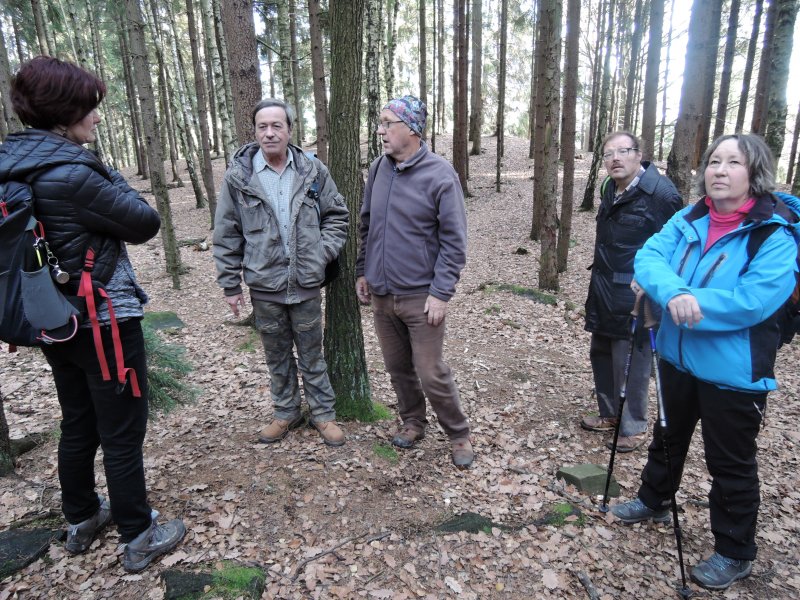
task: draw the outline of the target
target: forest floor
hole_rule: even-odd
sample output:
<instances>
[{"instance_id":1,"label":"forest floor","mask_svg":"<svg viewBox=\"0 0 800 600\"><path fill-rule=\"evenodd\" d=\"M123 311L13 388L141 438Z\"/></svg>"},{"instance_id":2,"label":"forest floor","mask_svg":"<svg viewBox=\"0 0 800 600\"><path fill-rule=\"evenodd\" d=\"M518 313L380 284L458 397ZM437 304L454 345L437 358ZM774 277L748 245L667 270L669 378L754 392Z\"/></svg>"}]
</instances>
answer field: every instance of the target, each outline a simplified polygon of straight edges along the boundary
<instances>
[{"instance_id":1,"label":"forest floor","mask_svg":"<svg viewBox=\"0 0 800 600\"><path fill-rule=\"evenodd\" d=\"M189 270L176 291L165 272L160 238L130 249L142 285L151 295L150 311L174 311L188 326L171 334L167 341L185 346L194 369L187 379L201 391L198 401L151 421L144 450L150 502L167 518L183 517L189 531L179 549L135 576L123 572L114 527L103 533L86 554L73 558L56 542L43 558L0 583L0 598L163 598L161 573L169 567L191 569L232 561L261 566L268 574L263 598L589 598L583 577L602 599L675 597L680 580L673 527L649 523L626 527L598 511L598 501L557 480L556 473L564 465L609 463L605 436L580 429L580 416L596 412L583 313L594 237L594 213L575 212L568 270L562 274L557 306L543 304L514 293L512 286L537 287L539 245L529 240L532 198L532 165L525 140L507 140L502 194L494 191L494 138L484 138L485 154L471 159L468 264L448 312L446 352L471 423L476 456L472 469L460 472L451 465L447 440L430 411L429 435L412 451L387 452L396 422L346 423L347 445L328 448L311 428L293 431L282 443L271 446L256 443L256 433L272 418L269 378L258 337L248 328L234 326L216 283L212 252L183 247L182 260ZM759 555L750 578L714 595L692 585L697 596L733 599L796 598L800 596L800 471L798 461L800 407L797 344L781 350L777 371L782 388L771 395L766 424L759 437L762 500L757 537ZM23 348L18 355L0 354L3 390L13 438L58 428L59 410L48 368L37 351ZM54 436L18 461L17 475L0 480L0 529L33 515L61 510ZM687 567L713 552L706 496L711 486L697 433L678 495ZM178 239L210 237L207 209L196 209L187 176L186 187L170 191ZM361 313L373 398L396 413L396 402L383 366L368 306ZM625 500L635 496L646 451L617 456L615 472ZM467 510L499 524L478 533L445 533L434 527ZM583 511L560 525L542 525L542 518L566 501ZM582 196L590 156L577 161L576 206ZM125 172L132 184L146 191L150 184ZM97 461L99 491L105 486L101 458ZM655 413L654 389L651 384L651 427ZM218 188L223 161L216 160Z\"/></svg>"}]
</instances>

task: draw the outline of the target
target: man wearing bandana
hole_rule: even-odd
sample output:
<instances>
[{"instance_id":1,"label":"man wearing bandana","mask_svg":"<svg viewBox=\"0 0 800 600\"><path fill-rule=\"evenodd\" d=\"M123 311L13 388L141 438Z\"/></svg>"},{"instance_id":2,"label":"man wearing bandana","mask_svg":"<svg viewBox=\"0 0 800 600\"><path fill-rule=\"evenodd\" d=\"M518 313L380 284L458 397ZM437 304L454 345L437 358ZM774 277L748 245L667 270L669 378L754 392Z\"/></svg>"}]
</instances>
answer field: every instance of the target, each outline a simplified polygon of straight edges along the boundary
<instances>
[{"instance_id":1,"label":"man wearing bandana","mask_svg":"<svg viewBox=\"0 0 800 600\"><path fill-rule=\"evenodd\" d=\"M453 463L459 468L469 468L474 457L469 435L469 425L460 403L458 390L449 367L442 358L447 308L466 261L466 219L463 194L457 174L444 158L430 151L423 140L427 111L425 104L412 95L388 101L375 125L385 153L370 165L360 217L360 249L356 267L356 291L359 301L373 306L374 322L385 364L398 400L398 411L402 423L392 439L393 446L409 449L424 438L427 424L425 397L429 400L441 426L450 440Z\"/></svg>"}]
</instances>

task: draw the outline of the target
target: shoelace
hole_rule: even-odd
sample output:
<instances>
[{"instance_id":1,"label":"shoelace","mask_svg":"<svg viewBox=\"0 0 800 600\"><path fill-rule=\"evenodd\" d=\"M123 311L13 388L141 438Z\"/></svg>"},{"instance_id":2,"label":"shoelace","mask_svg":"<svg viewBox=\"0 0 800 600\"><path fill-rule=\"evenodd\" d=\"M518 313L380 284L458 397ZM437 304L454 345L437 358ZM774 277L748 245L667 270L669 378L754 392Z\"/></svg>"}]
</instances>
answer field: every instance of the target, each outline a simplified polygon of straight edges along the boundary
<instances>
[{"instance_id":1,"label":"shoelace","mask_svg":"<svg viewBox=\"0 0 800 600\"><path fill-rule=\"evenodd\" d=\"M714 553L710 558L708 562L714 566L718 568L725 569L732 566L738 567L740 562L739 560L729 558L719 554L720 553Z\"/></svg>"}]
</instances>

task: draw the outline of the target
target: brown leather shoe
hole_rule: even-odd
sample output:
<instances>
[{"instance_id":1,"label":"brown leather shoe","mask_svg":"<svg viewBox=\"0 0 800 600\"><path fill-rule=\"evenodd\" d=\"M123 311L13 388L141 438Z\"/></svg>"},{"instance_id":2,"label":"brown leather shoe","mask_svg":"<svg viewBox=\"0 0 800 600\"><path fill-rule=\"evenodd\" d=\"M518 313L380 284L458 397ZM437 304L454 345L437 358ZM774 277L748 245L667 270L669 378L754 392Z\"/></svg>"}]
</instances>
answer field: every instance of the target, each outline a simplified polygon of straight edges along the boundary
<instances>
[{"instance_id":1,"label":"brown leather shoe","mask_svg":"<svg viewBox=\"0 0 800 600\"><path fill-rule=\"evenodd\" d=\"M424 431L421 431L411 427L403 425L395 434L392 440L392 445L400 448L407 449L412 448L416 442L424 439L425 435Z\"/></svg>"},{"instance_id":2,"label":"brown leather shoe","mask_svg":"<svg viewBox=\"0 0 800 600\"><path fill-rule=\"evenodd\" d=\"M624 453L632 452L640 447L648 441L650 432L646 431L641 433L630 436L619 436L617 444L617 452ZM613 443L613 439L605 445L611 450Z\"/></svg>"},{"instance_id":3,"label":"brown leather shoe","mask_svg":"<svg viewBox=\"0 0 800 600\"><path fill-rule=\"evenodd\" d=\"M278 442L282 440L288 435L289 431L303 425L305 421L304 417L301 415L291 421L279 419L275 419L266 427L259 432L258 439L260 442L269 444Z\"/></svg>"},{"instance_id":4,"label":"brown leather shoe","mask_svg":"<svg viewBox=\"0 0 800 600\"><path fill-rule=\"evenodd\" d=\"M311 425L319 432L325 444L336 447L341 446L345 443L345 436L342 430L334 420L319 423L311 421Z\"/></svg>"},{"instance_id":5,"label":"brown leather shoe","mask_svg":"<svg viewBox=\"0 0 800 600\"><path fill-rule=\"evenodd\" d=\"M587 416L582 419L580 424L582 428L590 431L603 432L613 431L616 425L618 420L612 417Z\"/></svg>"},{"instance_id":6,"label":"brown leather shoe","mask_svg":"<svg viewBox=\"0 0 800 600\"><path fill-rule=\"evenodd\" d=\"M460 469L466 469L471 465L474 459L474 454L471 442L468 438L459 438L451 441L452 460L454 465Z\"/></svg>"}]
</instances>

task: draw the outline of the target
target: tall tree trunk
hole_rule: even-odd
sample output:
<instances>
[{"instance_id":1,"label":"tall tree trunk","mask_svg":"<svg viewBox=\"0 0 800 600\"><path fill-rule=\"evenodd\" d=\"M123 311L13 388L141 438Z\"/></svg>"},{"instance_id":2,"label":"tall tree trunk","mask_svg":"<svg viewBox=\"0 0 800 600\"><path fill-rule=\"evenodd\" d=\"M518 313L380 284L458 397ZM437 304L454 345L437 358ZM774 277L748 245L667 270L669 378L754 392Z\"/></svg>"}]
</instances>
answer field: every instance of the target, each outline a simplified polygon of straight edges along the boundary
<instances>
[{"instance_id":1,"label":"tall tree trunk","mask_svg":"<svg viewBox=\"0 0 800 600\"><path fill-rule=\"evenodd\" d=\"M294 128L293 127L298 146L303 146L305 138L305 121L303 111L303 105L299 92L299 75L297 47L297 25L296 0L289 0L289 24L290 52L292 76L293 96L295 101L296 121Z\"/></svg>"},{"instance_id":2,"label":"tall tree trunk","mask_svg":"<svg viewBox=\"0 0 800 600\"><path fill-rule=\"evenodd\" d=\"M23 126L20 120L13 110L11 102L11 97L10 92L12 75L8 59L8 55L4 34L0 27L0 97L7 126L5 134L22 130Z\"/></svg>"},{"instance_id":3,"label":"tall tree trunk","mask_svg":"<svg viewBox=\"0 0 800 600\"><path fill-rule=\"evenodd\" d=\"M386 0L386 9L385 13L387 18L384 50L383 54L384 62L384 74L387 99L391 99L394 95L394 61L397 42L397 19L400 0Z\"/></svg>"},{"instance_id":4,"label":"tall tree trunk","mask_svg":"<svg viewBox=\"0 0 800 600\"><path fill-rule=\"evenodd\" d=\"M793 172L796 165L797 150L798 144L798 139L800 136L800 106L798 106L798 110L796 115L794 131L793 130L792 142L787 173L786 182L787 185L791 185L793 177Z\"/></svg>"},{"instance_id":5,"label":"tall tree trunk","mask_svg":"<svg viewBox=\"0 0 800 600\"><path fill-rule=\"evenodd\" d=\"M740 0L731 0L727 34L723 62L720 79L719 94L715 119L715 124L713 138L715 139L724 134L727 116L728 101L732 71L733 61L735 55L740 4Z\"/></svg>"},{"instance_id":6,"label":"tall tree trunk","mask_svg":"<svg viewBox=\"0 0 800 600\"><path fill-rule=\"evenodd\" d=\"M640 53L643 30L642 15L642 0L636 0L634 16L634 29L631 41L630 59L628 67L625 104L623 119L623 129L630 130L634 119L633 115L634 107L635 85L637 81L637 70Z\"/></svg>"},{"instance_id":7,"label":"tall tree trunk","mask_svg":"<svg viewBox=\"0 0 800 600\"><path fill-rule=\"evenodd\" d=\"M83 22L83 16L78 16L78 11L73 0L64 0L66 7L61 3L62 12L66 11L65 17L68 24L70 32L69 39L72 47L76 62L84 69L89 69L88 57L83 39L81 33L84 29Z\"/></svg>"},{"instance_id":8,"label":"tall tree trunk","mask_svg":"<svg viewBox=\"0 0 800 600\"><path fill-rule=\"evenodd\" d=\"M454 34L453 45L454 67L453 71L454 97L453 109L454 115L453 140L453 165L458 176L465 196L468 196L467 169L468 156L467 147L467 101L467 49L466 0L454 0Z\"/></svg>"},{"instance_id":9,"label":"tall tree trunk","mask_svg":"<svg viewBox=\"0 0 800 600\"><path fill-rule=\"evenodd\" d=\"M750 38L745 66L742 81L742 87L737 114L735 129L736 134L742 132L748 103L748 99L758 42L759 32L763 9L763 0L756 0L755 4L752 33Z\"/></svg>"},{"instance_id":10,"label":"tall tree trunk","mask_svg":"<svg viewBox=\"0 0 800 600\"><path fill-rule=\"evenodd\" d=\"M774 0L769 3L765 24L759 71L753 105L753 112L751 124L751 132L762 135L764 134L766 127L767 108L771 83L771 65L775 30L780 0Z\"/></svg>"},{"instance_id":11,"label":"tall tree trunk","mask_svg":"<svg viewBox=\"0 0 800 600\"><path fill-rule=\"evenodd\" d=\"M193 0L186 0L187 15L190 46L194 71L194 80L198 111L200 135L200 147L202 159L201 169L203 182L208 202L211 226L213 229L216 207L216 196L210 147L211 143L209 127L206 84L204 77L203 63L200 58L198 34Z\"/></svg>"},{"instance_id":12,"label":"tall tree trunk","mask_svg":"<svg viewBox=\"0 0 800 600\"><path fill-rule=\"evenodd\" d=\"M696 142L694 158L692 162L693 169L699 165L704 151L709 143L709 138L711 122L711 115L714 102L715 81L717 70L717 59L721 27L722 0L708 0L710 7L709 20L706 24L710 38L704 58L705 64L705 73L702 79L704 90L701 109L702 118L700 124L699 132Z\"/></svg>"},{"instance_id":13,"label":"tall tree trunk","mask_svg":"<svg viewBox=\"0 0 800 600\"><path fill-rule=\"evenodd\" d=\"M766 116L765 141L772 151L777 165L783 149L786 126L787 106L786 90L789 76L790 59L792 52L794 27L798 8L798 0L778 0L778 11L773 42L770 69L771 74Z\"/></svg>"},{"instance_id":14,"label":"tall tree trunk","mask_svg":"<svg viewBox=\"0 0 800 600\"><path fill-rule=\"evenodd\" d=\"M439 29L438 52L439 76L438 83L438 107L439 131L444 130L445 98L445 62L444 45L445 39L444 16L444 0L438 0L438 25Z\"/></svg>"},{"instance_id":15,"label":"tall tree trunk","mask_svg":"<svg viewBox=\"0 0 800 600\"><path fill-rule=\"evenodd\" d=\"M599 117L595 135L593 154L583 198L580 210L587 211L594 209L594 197L596 181L601 160L602 148L602 143L607 127L608 99L611 77L610 68L610 62L612 47L612 27L614 11L614 0L610 0L607 13L608 23L605 33L603 73L598 110Z\"/></svg>"},{"instance_id":16,"label":"tall tree trunk","mask_svg":"<svg viewBox=\"0 0 800 600\"><path fill-rule=\"evenodd\" d=\"M432 152L436 152L437 117L438 111L438 86L437 81L438 70L437 66L438 56L437 48L438 38L438 17L437 10L438 0L434 0L432 10L432 17L433 21L432 32L431 78L431 99L432 109L429 113L430 148Z\"/></svg>"},{"instance_id":17,"label":"tall tree trunk","mask_svg":"<svg viewBox=\"0 0 800 600\"><path fill-rule=\"evenodd\" d=\"M94 15L93 11L87 11L90 25L92 47L95 66L95 71L103 82L108 81L104 57L97 20ZM104 148L108 148L108 155L103 158L118 170L122 164L122 158L114 128L106 126L98 130L102 134L97 140L103 139L103 143L98 145L102 156ZM106 123L110 125L112 121L113 108L109 106L105 108L106 116Z\"/></svg>"},{"instance_id":18,"label":"tall tree trunk","mask_svg":"<svg viewBox=\"0 0 800 600\"><path fill-rule=\"evenodd\" d=\"M427 94L427 34L426 11L426 4L428 0L418 0L419 24L419 89L420 99L427 107L428 103Z\"/></svg>"},{"instance_id":19,"label":"tall tree trunk","mask_svg":"<svg viewBox=\"0 0 800 600\"><path fill-rule=\"evenodd\" d=\"M312 71L317 144L316 145L318 158L324 163L328 164L328 114L322 34L319 21L320 5L320 0L308 0Z\"/></svg>"},{"instance_id":20,"label":"tall tree trunk","mask_svg":"<svg viewBox=\"0 0 800 600\"><path fill-rule=\"evenodd\" d=\"M534 205L540 207L540 227L541 249L538 283L540 289L558 290L557 247L558 223L557 213L559 148L557 132L560 119L561 65L561 31L562 15L561 0L539 0L540 29L538 57L544 64L540 74L536 124L537 144L543 149L537 155L534 167Z\"/></svg>"},{"instance_id":21,"label":"tall tree trunk","mask_svg":"<svg viewBox=\"0 0 800 600\"><path fill-rule=\"evenodd\" d=\"M143 144L144 136L142 124L142 117L133 69L132 60L132 54L129 48L129 34L123 14L119 12L117 16L119 28L118 32L120 43L120 54L123 64L126 92L133 129L133 143L137 166L137 174L144 179L149 178L149 172L148 157Z\"/></svg>"},{"instance_id":22,"label":"tall tree trunk","mask_svg":"<svg viewBox=\"0 0 800 600\"><path fill-rule=\"evenodd\" d=\"M127 22L136 88L142 109L145 146L147 150L152 190L161 220L161 237L165 255L167 273L171 276L174 289L180 289L180 281L179 277L182 267L172 220L171 207L166 187L163 160L159 139L159 126L152 84L148 67L149 63L145 41L143 20L138 0L126 0Z\"/></svg>"},{"instance_id":23,"label":"tall tree trunk","mask_svg":"<svg viewBox=\"0 0 800 600\"><path fill-rule=\"evenodd\" d=\"M680 106L671 149L668 159L668 168L667 175L672 181L683 198L689 198L691 191L692 168L698 138L704 120L709 118L703 111L705 89L696 83L704 81L706 74L706 53L716 53L719 39L718 35L712 37L711 33L716 29L711 21L715 12L714 2L695 2L692 8L689 26L683 83L681 91Z\"/></svg>"},{"instance_id":24,"label":"tall tree trunk","mask_svg":"<svg viewBox=\"0 0 800 600\"><path fill-rule=\"evenodd\" d=\"M597 39L594 49L594 55L592 79L592 87L590 111L588 151L593 153L597 132L599 113L599 101L604 73L601 59L606 42L602 41L610 35L606 27L606 16L609 12L613 15L613 0L601 0L598 8L596 29L597 33ZM610 53L610 45L606 51Z\"/></svg>"},{"instance_id":25,"label":"tall tree trunk","mask_svg":"<svg viewBox=\"0 0 800 600\"><path fill-rule=\"evenodd\" d=\"M501 0L500 31L498 70L498 96L497 119L496 170L495 191L501 193L501 181L502 159L504 151L505 107L507 38L508 24L508 0ZM473 61L475 60L474 45L473 47ZM478 151L474 154L479 154L480 150L478 143ZM473 88L473 98L475 97ZM473 142L473 151L475 146Z\"/></svg>"},{"instance_id":26,"label":"tall tree trunk","mask_svg":"<svg viewBox=\"0 0 800 600\"><path fill-rule=\"evenodd\" d=\"M381 140L375 132L379 118L380 110L379 52L382 35L379 23L379 16L381 11L380 0L366 0L366 36L365 75L367 106L367 122L366 126L367 140L367 162L370 163L382 153Z\"/></svg>"},{"instance_id":27,"label":"tall tree trunk","mask_svg":"<svg viewBox=\"0 0 800 600\"><path fill-rule=\"evenodd\" d=\"M358 229L355 225L363 194L359 132L359 119L361 99L363 21L364 17L364 0L330 0L330 23L331 47L338 50L331 53L331 114L338 116L331 121L330 172L340 192L347 200L352 222L346 244L339 259L343 264L342 275L331 283L326 292L325 331L325 358L328 365L331 382L336 394L336 409L338 418L368 420L373 419L374 411L371 400L367 366L365 357L360 310L355 294L355 261L357 253Z\"/></svg>"},{"instance_id":28,"label":"tall tree trunk","mask_svg":"<svg viewBox=\"0 0 800 600\"><path fill-rule=\"evenodd\" d=\"M670 12L669 30L668 31L664 82L662 96L662 112L660 126L659 144L658 161L663 160L663 147L665 134L665 130L667 107L667 94L669 78L669 69L673 28L674 0L673 0Z\"/></svg>"},{"instance_id":29,"label":"tall tree trunk","mask_svg":"<svg viewBox=\"0 0 800 600\"><path fill-rule=\"evenodd\" d=\"M472 0L472 37L471 41L472 51L471 98L471 107L469 119L469 138L472 142L470 155L480 155L481 147L481 134L483 118L482 95L482 31L483 27L482 18L482 0ZM505 65L501 62L499 66L505 78ZM505 54L505 42L501 42L502 49L500 53ZM500 135L500 129L501 124L498 120L498 135ZM501 29L505 26L507 32L507 23L501 23ZM507 4L505 7L506 19L508 10ZM499 175L496 183L499 187ZM498 107L498 116L500 112Z\"/></svg>"},{"instance_id":30,"label":"tall tree trunk","mask_svg":"<svg viewBox=\"0 0 800 600\"><path fill-rule=\"evenodd\" d=\"M641 137L643 146L642 151L644 160L653 160L655 143L657 107L658 86L661 57L661 50L663 39L664 0L651 0L649 21L650 25L644 91L644 103L642 117Z\"/></svg>"},{"instance_id":31,"label":"tall tree trunk","mask_svg":"<svg viewBox=\"0 0 800 600\"><path fill-rule=\"evenodd\" d=\"M536 16L536 6L532 8L531 48L530 77L530 88L528 110L528 135L529 141L528 158L533 160L535 153L535 135L537 76L536 71L536 55L538 23Z\"/></svg>"},{"instance_id":32,"label":"tall tree trunk","mask_svg":"<svg viewBox=\"0 0 800 600\"><path fill-rule=\"evenodd\" d=\"M221 12L225 41L227 48L227 61L230 66L230 78L233 101L233 112L237 141L241 145L253 139L252 110L261 98L260 70L255 36L252 0L222 0Z\"/></svg>"},{"instance_id":33,"label":"tall tree trunk","mask_svg":"<svg viewBox=\"0 0 800 600\"><path fill-rule=\"evenodd\" d=\"M182 187L183 183L180 177L177 164L178 158L177 141L175 135L175 128L170 103L167 97L168 90L167 86L166 67L163 49L165 44L158 24L162 21L158 13L158 9L154 0L149 0L148 4L150 8L150 18L146 21L150 31L150 36L153 41L156 54L157 74L157 91L159 96L160 116L164 125L160 132L166 136L173 178L173 183L178 187Z\"/></svg>"},{"instance_id":34,"label":"tall tree trunk","mask_svg":"<svg viewBox=\"0 0 800 600\"><path fill-rule=\"evenodd\" d=\"M210 7L213 12L213 17L216 46L219 56L220 70L219 87L216 93L219 99L218 110L226 112L222 119L223 129L222 133L225 146L226 165L238 147L244 142L234 133L238 133L236 116L238 101L234 101L232 78L228 49L227 36L222 16L221 4L222 0L202 0L210 2ZM258 83L260 98L260 77L253 80ZM244 139L251 140L251 134ZM249 121L252 130L252 120ZM249 15L252 23L252 14Z\"/></svg>"},{"instance_id":35,"label":"tall tree trunk","mask_svg":"<svg viewBox=\"0 0 800 600\"><path fill-rule=\"evenodd\" d=\"M575 159L576 111L580 55L579 51L581 0L568 0L566 21L567 25L562 121L561 132L561 151L563 162L563 175L557 251L557 264L558 272L566 272L567 266L573 207Z\"/></svg>"},{"instance_id":36,"label":"tall tree trunk","mask_svg":"<svg viewBox=\"0 0 800 600\"><path fill-rule=\"evenodd\" d=\"M291 46L289 20L289 13L287 3L283 1L277 3L277 9L278 17L277 21L280 52L279 57L279 69L282 92L284 101L291 106L296 109L297 104L294 94L294 86L292 76L293 72L291 62L292 58L291 53ZM297 142L296 136L297 130L293 131L294 142Z\"/></svg>"},{"instance_id":37,"label":"tall tree trunk","mask_svg":"<svg viewBox=\"0 0 800 600\"><path fill-rule=\"evenodd\" d=\"M194 132L200 128L198 117L198 101L188 91L187 79L186 75L187 71L182 48L177 39L175 28L167 28L165 33L171 53L174 67L166 72L166 83L175 125L176 135L181 145L196 202L195 208L206 208L206 200L200 180L199 172L202 168L202 161L195 140ZM176 23L174 11L171 3L165 3L167 22Z\"/></svg>"},{"instance_id":38,"label":"tall tree trunk","mask_svg":"<svg viewBox=\"0 0 800 600\"><path fill-rule=\"evenodd\" d=\"M40 54L45 55L54 55L54 49L50 48L46 32L47 28L44 13L42 9L41 0L31 0L32 11L33 13L38 44Z\"/></svg>"},{"instance_id":39,"label":"tall tree trunk","mask_svg":"<svg viewBox=\"0 0 800 600\"><path fill-rule=\"evenodd\" d=\"M210 84L213 80L213 90L214 110L217 114L219 135L221 139L221 148L217 147L216 151L223 154L227 166L235 148L235 142L233 138L233 128L230 121L230 104L228 104L226 89L230 88L223 73L222 62L223 53L219 46L216 34L215 16L211 0L200 0L206 55L206 61L214 76L208 80Z\"/></svg>"}]
</instances>

